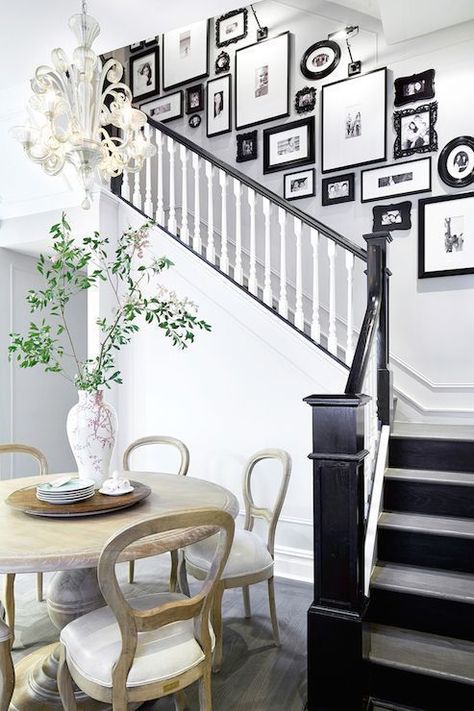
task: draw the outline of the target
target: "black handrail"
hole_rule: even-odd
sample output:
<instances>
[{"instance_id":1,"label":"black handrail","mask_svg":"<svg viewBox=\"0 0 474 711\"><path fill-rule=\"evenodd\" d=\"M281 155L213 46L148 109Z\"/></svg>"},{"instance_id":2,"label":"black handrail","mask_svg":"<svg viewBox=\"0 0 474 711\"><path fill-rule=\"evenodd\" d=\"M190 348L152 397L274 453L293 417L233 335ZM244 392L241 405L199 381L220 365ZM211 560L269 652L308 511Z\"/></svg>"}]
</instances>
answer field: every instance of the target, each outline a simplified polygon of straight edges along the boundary
<instances>
[{"instance_id":1,"label":"black handrail","mask_svg":"<svg viewBox=\"0 0 474 711\"><path fill-rule=\"evenodd\" d=\"M381 295L369 299L354 355L345 390L345 394L359 394L363 392L363 385L368 365L369 358L374 338L376 334L381 305Z\"/></svg>"},{"instance_id":2,"label":"black handrail","mask_svg":"<svg viewBox=\"0 0 474 711\"><path fill-rule=\"evenodd\" d=\"M166 124L157 121L147 116L148 123L159 131L187 148L216 167L222 170L259 194L263 197L268 199L310 227L316 230L365 262L367 261L367 252L343 236L296 207L292 204L254 180L213 155L198 145L169 128Z\"/></svg>"}]
</instances>

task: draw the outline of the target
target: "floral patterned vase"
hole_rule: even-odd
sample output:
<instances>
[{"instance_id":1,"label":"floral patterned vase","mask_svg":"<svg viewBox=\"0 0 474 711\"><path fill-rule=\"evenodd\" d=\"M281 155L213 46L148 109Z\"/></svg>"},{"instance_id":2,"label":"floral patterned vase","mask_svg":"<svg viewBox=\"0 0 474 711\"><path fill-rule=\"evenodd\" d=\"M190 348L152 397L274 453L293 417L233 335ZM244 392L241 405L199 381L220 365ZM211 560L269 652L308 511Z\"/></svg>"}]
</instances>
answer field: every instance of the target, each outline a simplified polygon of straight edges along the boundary
<instances>
[{"instance_id":1,"label":"floral patterned vase","mask_svg":"<svg viewBox=\"0 0 474 711\"><path fill-rule=\"evenodd\" d=\"M94 479L98 488L101 484L109 475L110 462L116 440L117 426L117 417L115 409L103 400L103 391L88 392L79 390L79 402L70 409L67 419L67 432L70 445L78 467L79 477Z\"/></svg>"}]
</instances>

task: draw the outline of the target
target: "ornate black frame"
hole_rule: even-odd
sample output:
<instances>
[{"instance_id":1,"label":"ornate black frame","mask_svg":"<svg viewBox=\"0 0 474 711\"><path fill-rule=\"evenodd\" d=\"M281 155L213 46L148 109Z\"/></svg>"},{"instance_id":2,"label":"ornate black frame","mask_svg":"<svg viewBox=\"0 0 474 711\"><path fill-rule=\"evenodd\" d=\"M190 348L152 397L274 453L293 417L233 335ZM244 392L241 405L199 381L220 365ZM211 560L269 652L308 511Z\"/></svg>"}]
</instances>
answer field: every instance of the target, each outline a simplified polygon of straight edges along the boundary
<instances>
[{"instance_id":1,"label":"ornate black frame","mask_svg":"<svg viewBox=\"0 0 474 711\"><path fill-rule=\"evenodd\" d=\"M159 53L159 46L149 48L139 54L134 54L129 57L129 79L130 89L132 93L133 101L141 101L158 95L160 92ZM133 63L150 54L154 54L154 70L156 79L155 82L155 88L152 90L139 96L135 96L133 83Z\"/></svg>"},{"instance_id":2,"label":"ornate black frame","mask_svg":"<svg viewBox=\"0 0 474 711\"><path fill-rule=\"evenodd\" d=\"M436 131L434 127L437 120L437 115L438 103L436 101L417 107L394 112L393 117L394 128L396 132L396 136L394 144L394 159L406 157L418 153L425 153L437 151L438 147L438 139ZM420 147L402 148L401 143L401 126L402 118L409 116L414 116L422 113L429 113L429 144Z\"/></svg>"},{"instance_id":3,"label":"ornate black frame","mask_svg":"<svg viewBox=\"0 0 474 711\"><path fill-rule=\"evenodd\" d=\"M241 8L229 12L217 18L215 24L216 47L221 48L241 40L247 36L248 32L248 8ZM242 13L244 14L244 27L243 34L229 40L221 40L220 35L220 23Z\"/></svg>"},{"instance_id":4,"label":"ornate black frame","mask_svg":"<svg viewBox=\"0 0 474 711\"><path fill-rule=\"evenodd\" d=\"M461 148L465 144L474 151L474 137L470 136L460 136L453 139L444 146L438 158L438 172L442 181L449 186L459 188L465 187L474 182L474 169L462 178L455 178L451 176L447 169L447 160L450 153L457 147Z\"/></svg>"},{"instance_id":5,"label":"ornate black frame","mask_svg":"<svg viewBox=\"0 0 474 711\"><path fill-rule=\"evenodd\" d=\"M307 79L314 80L322 79L334 71L340 62L341 56L341 48L334 40L321 40L310 46L305 52L300 63L300 68L301 72ZM306 61L310 54L311 54L317 49L324 48L322 47L327 47L333 50L335 54L333 62L323 70L319 72L310 70L306 65Z\"/></svg>"},{"instance_id":6,"label":"ornate black frame","mask_svg":"<svg viewBox=\"0 0 474 711\"><path fill-rule=\"evenodd\" d=\"M411 229L411 209L412 205L411 201L402 201L404 202L385 205L377 205L372 208L373 216L373 223L372 232L378 232L400 230L406 230ZM398 224L382 225L382 215L388 211L396 209L400 211L402 219L401 223Z\"/></svg>"},{"instance_id":7,"label":"ornate black frame","mask_svg":"<svg viewBox=\"0 0 474 711\"><path fill-rule=\"evenodd\" d=\"M355 197L355 173L346 173L322 179L322 206L331 206L331 205L354 201ZM340 182L344 180L347 180L349 184L349 195L343 197L331 199L329 197L329 187L331 183Z\"/></svg>"},{"instance_id":8,"label":"ornate black frame","mask_svg":"<svg viewBox=\"0 0 474 711\"><path fill-rule=\"evenodd\" d=\"M304 199L316 196L316 184L315 167L302 170L294 171L290 173L285 173L283 176L283 187L284 199L289 201L293 201L299 199ZM301 172L307 172L312 174L312 192L308 194L304 195L299 195L292 197L288 197L286 191L286 178Z\"/></svg>"},{"instance_id":9,"label":"ornate black frame","mask_svg":"<svg viewBox=\"0 0 474 711\"><path fill-rule=\"evenodd\" d=\"M257 129L249 132L241 134L236 135L237 149L236 162L243 162L257 159L258 155L258 134ZM252 140L252 152L249 156L244 156L242 151L243 141L246 140Z\"/></svg>"},{"instance_id":10,"label":"ornate black frame","mask_svg":"<svg viewBox=\"0 0 474 711\"><path fill-rule=\"evenodd\" d=\"M264 174L294 168L298 168L315 162L315 117L312 116L288 123L283 124L263 130L263 170ZM308 135L308 153L307 157L297 159L293 161L281 164L271 165L269 161L270 157L269 152L270 140L270 136L276 133L284 132L303 125L307 125Z\"/></svg>"},{"instance_id":11,"label":"ornate black frame","mask_svg":"<svg viewBox=\"0 0 474 711\"><path fill-rule=\"evenodd\" d=\"M186 88L185 103L185 111L187 115L190 114L202 111L204 110L204 85L201 83ZM198 107L190 107L190 95L195 92L199 92L199 102Z\"/></svg>"},{"instance_id":12,"label":"ornate black frame","mask_svg":"<svg viewBox=\"0 0 474 711\"><path fill-rule=\"evenodd\" d=\"M400 77L394 80L394 85L395 93L394 106L398 107L410 103L416 102L421 100L425 101L433 99L435 95L435 69L430 69L423 72L409 76ZM415 82L416 81L426 81L426 86L425 90L415 95L406 96L403 92L403 88L406 84Z\"/></svg>"},{"instance_id":13,"label":"ornate black frame","mask_svg":"<svg viewBox=\"0 0 474 711\"><path fill-rule=\"evenodd\" d=\"M297 114L301 114L308 113L314 110L316 103L316 89L313 87L306 86L296 92L295 96L294 107ZM311 103L307 106L302 107L299 103L301 98L310 92L312 98Z\"/></svg>"},{"instance_id":14,"label":"ornate black frame","mask_svg":"<svg viewBox=\"0 0 474 711\"><path fill-rule=\"evenodd\" d=\"M230 71L230 55L224 50L220 52L215 61L215 74L217 75L224 74ZM221 59L225 63L222 67L218 64Z\"/></svg>"}]
</instances>

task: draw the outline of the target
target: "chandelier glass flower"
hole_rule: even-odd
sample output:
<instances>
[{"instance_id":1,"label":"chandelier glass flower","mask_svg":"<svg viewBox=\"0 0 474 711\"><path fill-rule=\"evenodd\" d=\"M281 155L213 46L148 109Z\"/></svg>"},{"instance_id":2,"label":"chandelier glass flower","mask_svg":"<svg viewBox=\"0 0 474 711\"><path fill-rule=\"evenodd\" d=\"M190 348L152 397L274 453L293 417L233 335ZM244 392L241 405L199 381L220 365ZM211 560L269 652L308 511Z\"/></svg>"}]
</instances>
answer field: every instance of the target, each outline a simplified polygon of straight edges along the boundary
<instances>
[{"instance_id":1,"label":"chandelier glass flower","mask_svg":"<svg viewBox=\"0 0 474 711\"><path fill-rule=\"evenodd\" d=\"M86 2L82 0L82 13L70 17L69 24L78 41L71 63L63 49L54 49L51 54L52 66L39 66L31 83L33 94L28 103L28 123L13 129L13 134L21 143L28 157L34 162L40 164L48 175L60 174L66 164L72 165L78 174L85 193L82 207L88 209L91 204L91 191L96 176L103 180L120 175L123 171L136 172L140 170L145 159L155 154L156 148L145 135L146 115L132 106L132 96L129 88L122 80L124 67L115 59L108 59L103 63L91 48L100 31L99 23L87 13Z\"/></svg>"}]
</instances>

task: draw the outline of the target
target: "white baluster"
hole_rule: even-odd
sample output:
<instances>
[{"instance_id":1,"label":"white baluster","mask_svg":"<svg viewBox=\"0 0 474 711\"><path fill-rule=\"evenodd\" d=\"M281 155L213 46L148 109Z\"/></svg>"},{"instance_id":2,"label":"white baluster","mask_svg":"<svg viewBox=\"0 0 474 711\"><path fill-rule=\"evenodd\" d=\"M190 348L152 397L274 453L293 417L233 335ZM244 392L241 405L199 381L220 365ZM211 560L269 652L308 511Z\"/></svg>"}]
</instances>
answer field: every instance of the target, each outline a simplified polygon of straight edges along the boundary
<instances>
[{"instance_id":1,"label":"white baluster","mask_svg":"<svg viewBox=\"0 0 474 711\"><path fill-rule=\"evenodd\" d=\"M301 242L302 234L302 223L300 219L294 217L294 227L296 239L296 290L295 313L295 326L302 331L304 330L304 318L302 292L302 246Z\"/></svg>"},{"instance_id":2,"label":"white baluster","mask_svg":"<svg viewBox=\"0 0 474 711\"><path fill-rule=\"evenodd\" d=\"M336 354L337 350L336 321L336 290L335 269L336 243L332 240L328 238L327 244L329 263L329 319L328 342L328 349L331 353Z\"/></svg>"},{"instance_id":3,"label":"white baluster","mask_svg":"<svg viewBox=\"0 0 474 711\"><path fill-rule=\"evenodd\" d=\"M258 287L257 289L256 268L256 225L255 220L256 198L256 194L254 190L248 187L248 202L250 210L250 252L249 279L248 286L250 293L257 295Z\"/></svg>"},{"instance_id":4,"label":"white baluster","mask_svg":"<svg viewBox=\"0 0 474 711\"><path fill-rule=\"evenodd\" d=\"M129 203L131 201L130 186L129 174L126 170L123 173L123 179L122 183L121 192L122 197L126 199Z\"/></svg>"},{"instance_id":5,"label":"white baluster","mask_svg":"<svg viewBox=\"0 0 474 711\"><path fill-rule=\"evenodd\" d=\"M192 162L194 174L194 222L193 245L193 249L200 254L202 250L202 243L200 233L200 157L194 153L192 155Z\"/></svg>"},{"instance_id":6,"label":"white baluster","mask_svg":"<svg viewBox=\"0 0 474 711\"><path fill-rule=\"evenodd\" d=\"M346 260L345 258L347 274L347 333L346 356L346 364L351 364L354 352L353 343L353 283L354 256L352 252L346 251Z\"/></svg>"},{"instance_id":7,"label":"white baluster","mask_svg":"<svg viewBox=\"0 0 474 711\"><path fill-rule=\"evenodd\" d=\"M177 236L176 206L175 203L175 145L172 138L168 137L167 140L167 145L170 159L169 166L169 205L168 226L168 230L172 235Z\"/></svg>"},{"instance_id":8,"label":"white baluster","mask_svg":"<svg viewBox=\"0 0 474 711\"><path fill-rule=\"evenodd\" d=\"M142 204L142 199L141 190L140 171L134 173L134 183L133 200L133 205L141 210Z\"/></svg>"},{"instance_id":9,"label":"white baluster","mask_svg":"<svg viewBox=\"0 0 474 711\"><path fill-rule=\"evenodd\" d=\"M156 220L158 224L164 226L165 222L164 202L163 193L163 135L160 131L156 129L155 134L157 149L157 205Z\"/></svg>"},{"instance_id":10,"label":"white baluster","mask_svg":"<svg viewBox=\"0 0 474 711\"><path fill-rule=\"evenodd\" d=\"M221 189L221 243L220 266L220 270L226 274L230 273L229 272L228 246L227 223L227 178L226 174L223 170L219 170L219 181Z\"/></svg>"},{"instance_id":11,"label":"white baluster","mask_svg":"<svg viewBox=\"0 0 474 711\"><path fill-rule=\"evenodd\" d=\"M263 299L265 304L272 307L273 302L271 280L271 251L270 228L270 211L271 207L270 202L267 198L262 198L262 204L264 219L265 245L264 266L264 284Z\"/></svg>"},{"instance_id":12,"label":"white baluster","mask_svg":"<svg viewBox=\"0 0 474 711\"><path fill-rule=\"evenodd\" d=\"M213 167L211 163L206 162L206 172L208 191L208 237L206 251L207 260L212 263L215 263L214 227L213 186Z\"/></svg>"},{"instance_id":13,"label":"white baluster","mask_svg":"<svg viewBox=\"0 0 474 711\"><path fill-rule=\"evenodd\" d=\"M313 282L312 305L311 339L318 343L320 342L320 327L319 304L319 240L320 242L319 232L315 229L311 227L311 240L313 259Z\"/></svg>"},{"instance_id":14,"label":"white baluster","mask_svg":"<svg viewBox=\"0 0 474 711\"><path fill-rule=\"evenodd\" d=\"M181 215L180 238L185 244L189 244L188 212L187 174L187 150L185 146L181 144L180 149L180 154L182 177L182 204Z\"/></svg>"},{"instance_id":15,"label":"white baluster","mask_svg":"<svg viewBox=\"0 0 474 711\"><path fill-rule=\"evenodd\" d=\"M286 319L288 318L287 282L286 257L286 213L284 209L280 207L278 210L278 217L280 229L280 291L278 309L280 315Z\"/></svg>"},{"instance_id":16,"label":"white baluster","mask_svg":"<svg viewBox=\"0 0 474 711\"><path fill-rule=\"evenodd\" d=\"M152 196L151 181L151 157L146 157L146 179L145 192L144 211L146 215L153 218L154 216ZM151 128L149 124L146 124L145 128L145 132L147 140L151 142Z\"/></svg>"},{"instance_id":17,"label":"white baluster","mask_svg":"<svg viewBox=\"0 0 474 711\"><path fill-rule=\"evenodd\" d=\"M242 285L243 281L242 264L242 241L241 218L241 182L235 178L233 180L233 187L235 199L235 233L236 237L235 244L235 256L234 279L238 284Z\"/></svg>"}]
</instances>

